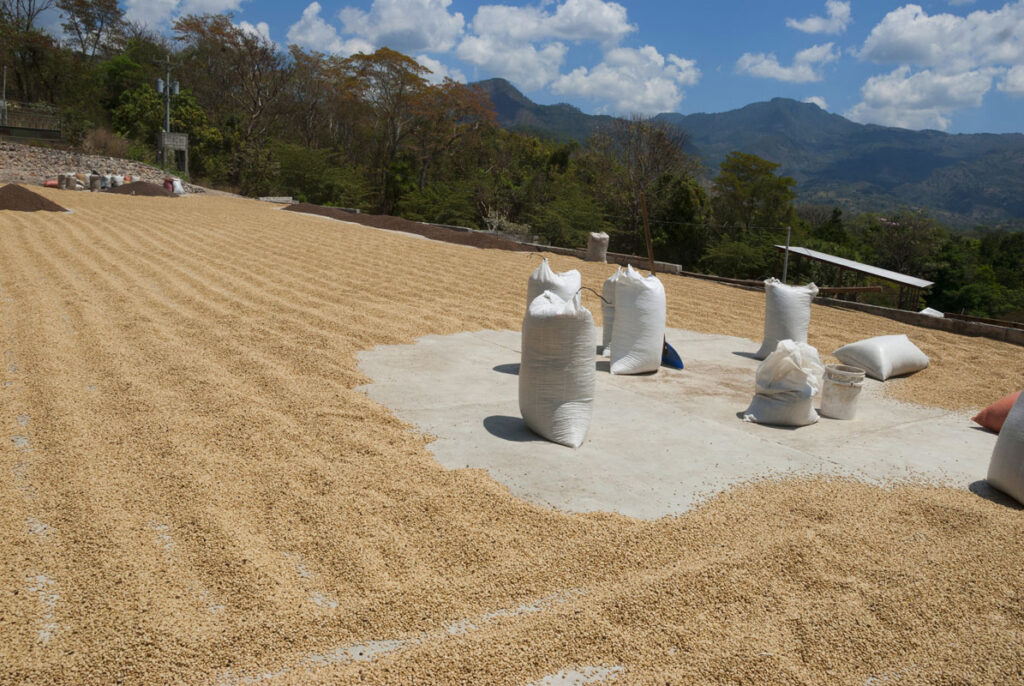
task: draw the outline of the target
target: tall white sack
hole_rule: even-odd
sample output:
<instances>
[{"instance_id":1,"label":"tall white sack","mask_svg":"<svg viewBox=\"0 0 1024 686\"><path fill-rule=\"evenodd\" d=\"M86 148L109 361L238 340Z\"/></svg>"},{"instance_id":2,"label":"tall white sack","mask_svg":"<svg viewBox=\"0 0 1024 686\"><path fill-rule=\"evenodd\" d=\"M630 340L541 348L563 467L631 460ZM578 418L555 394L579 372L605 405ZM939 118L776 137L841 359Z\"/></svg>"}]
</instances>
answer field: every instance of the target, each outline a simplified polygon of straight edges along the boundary
<instances>
[{"instance_id":1,"label":"tall white sack","mask_svg":"<svg viewBox=\"0 0 1024 686\"><path fill-rule=\"evenodd\" d=\"M763 342L755 357L763 360L777 348L779 341L787 339L802 343L807 343L811 302L818 292L817 286L812 283L805 286L790 286L774 278L770 278L765 281L766 304Z\"/></svg>"},{"instance_id":2,"label":"tall white sack","mask_svg":"<svg viewBox=\"0 0 1024 686\"><path fill-rule=\"evenodd\" d=\"M624 273L620 266L616 272L605 281L602 288L602 315L603 321L602 344L602 353L606 356L610 354L615 310L615 286L622 274Z\"/></svg>"},{"instance_id":3,"label":"tall white sack","mask_svg":"<svg viewBox=\"0 0 1024 686\"><path fill-rule=\"evenodd\" d=\"M1024 504L1024 393L1022 393L1012 407L999 433L991 458L987 475L987 479L991 485L1016 499L1020 503Z\"/></svg>"},{"instance_id":4,"label":"tall white sack","mask_svg":"<svg viewBox=\"0 0 1024 686\"><path fill-rule=\"evenodd\" d=\"M611 344L610 367L611 374L634 374L655 371L660 367L664 342L666 315L666 297L663 285L655 275L645 277L629 265L615 283L615 309Z\"/></svg>"},{"instance_id":5,"label":"tall white sack","mask_svg":"<svg viewBox=\"0 0 1024 686\"><path fill-rule=\"evenodd\" d=\"M548 440L574 448L579 447L585 439L591 422L596 372L594 359L596 338L592 315L581 303L578 293L567 301L550 291L545 291L530 304L523 322L521 363L519 373L519 406L524 421L531 430Z\"/></svg>"},{"instance_id":6,"label":"tall white sack","mask_svg":"<svg viewBox=\"0 0 1024 686\"><path fill-rule=\"evenodd\" d=\"M546 257L529 278L527 292L527 308L540 295L545 291L549 290L556 294L563 300L571 300L579 291L581 287L581 276L578 270L571 270L561 273L556 273L551 269Z\"/></svg>"}]
</instances>

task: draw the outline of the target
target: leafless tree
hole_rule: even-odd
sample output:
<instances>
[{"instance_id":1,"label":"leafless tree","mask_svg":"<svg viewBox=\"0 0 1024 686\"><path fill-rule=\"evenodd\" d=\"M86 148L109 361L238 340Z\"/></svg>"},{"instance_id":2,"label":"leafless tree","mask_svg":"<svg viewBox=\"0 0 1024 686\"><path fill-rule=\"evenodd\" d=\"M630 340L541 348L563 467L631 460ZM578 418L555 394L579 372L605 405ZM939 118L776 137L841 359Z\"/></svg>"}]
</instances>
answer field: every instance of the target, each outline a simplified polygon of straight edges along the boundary
<instances>
[{"instance_id":1,"label":"leafless tree","mask_svg":"<svg viewBox=\"0 0 1024 686\"><path fill-rule=\"evenodd\" d=\"M55 7L55 0L0 0L0 19L10 24L18 31L28 31L34 28L35 22L42 13L49 9Z\"/></svg>"}]
</instances>

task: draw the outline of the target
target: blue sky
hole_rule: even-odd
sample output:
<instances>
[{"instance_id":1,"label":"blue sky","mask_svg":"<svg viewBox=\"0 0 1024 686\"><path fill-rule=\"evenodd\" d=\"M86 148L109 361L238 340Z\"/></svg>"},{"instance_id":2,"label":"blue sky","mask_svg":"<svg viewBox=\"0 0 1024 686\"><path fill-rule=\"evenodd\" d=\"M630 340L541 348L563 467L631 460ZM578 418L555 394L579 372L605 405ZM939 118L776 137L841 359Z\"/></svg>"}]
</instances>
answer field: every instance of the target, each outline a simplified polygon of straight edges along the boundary
<instances>
[{"instance_id":1,"label":"blue sky","mask_svg":"<svg viewBox=\"0 0 1024 686\"><path fill-rule=\"evenodd\" d=\"M954 132L1024 132L1024 0L1006 3L977 0L940 0L910 4L872 0L813 0L782 3L723 0L656 2L645 0L540 0L534 3L503 0L507 4L445 0L122 0L129 17L165 31L173 17L190 12L233 12L235 23L265 34L275 42L345 55L386 45L419 59L436 73L467 81L503 76L538 103L570 102L589 113L721 112L778 96L807 100L856 121L917 129L930 128Z\"/></svg>"}]
</instances>

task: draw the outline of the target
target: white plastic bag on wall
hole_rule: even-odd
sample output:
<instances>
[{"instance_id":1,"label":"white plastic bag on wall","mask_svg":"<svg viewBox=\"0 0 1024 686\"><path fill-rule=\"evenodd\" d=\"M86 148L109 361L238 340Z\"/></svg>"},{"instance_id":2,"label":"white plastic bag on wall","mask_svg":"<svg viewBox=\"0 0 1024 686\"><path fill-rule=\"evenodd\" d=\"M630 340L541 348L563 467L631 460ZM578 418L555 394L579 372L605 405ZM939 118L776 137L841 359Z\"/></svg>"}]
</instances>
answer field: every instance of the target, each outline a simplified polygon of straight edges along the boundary
<instances>
[{"instance_id":1,"label":"white plastic bag on wall","mask_svg":"<svg viewBox=\"0 0 1024 686\"><path fill-rule=\"evenodd\" d=\"M990 462L987 479L991 485L1016 499L1019 503L1024 504L1024 393L1022 393L1011 408L999 433Z\"/></svg>"},{"instance_id":2,"label":"white plastic bag on wall","mask_svg":"<svg viewBox=\"0 0 1024 686\"><path fill-rule=\"evenodd\" d=\"M655 371L659 368L661 362L665 331L666 313L666 297L663 285L654 274L644 277L629 265L615 283L615 305L610 358L610 370L612 374L634 374Z\"/></svg>"},{"instance_id":3,"label":"white plastic bag on wall","mask_svg":"<svg viewBox=\"0 0 1024 686\"><path fill-rule=\"evenodd\" d=\"M563 300L570 300L577 294L581 287L581 276L578 270L571 270L561 273L556 273L551 269L546 257L529 278L527 293L527 307L544 291L549 290L556 294Z\"/></svg>"},{"instance_id":4,"label":"white plastic bag on wall","mask_svg":"<svg viewBox=\"0 0 1024 686\"><path fill-rule=\"evenodd\" d=\"M613 329L615 306L615 286L624 271L620 268L604 282L602 289L602 316L603 320L602 343L602 353L606 356L610 354Z\"/></svg>"},{"instance_id":5,"label":"white plastic bag on wall","mask_svg":"<svg viewBox=\"0 0 1024 686\"><path fill-rule=\"evenodd\" d=\"M763 342L755 357L759 359L764 359L777 348L779 341L787 339L806 344L809 325L812 300L818 292L817 286L812 283L805 286L789 286L774 278L770 278L765 281L765 317Z\"/></svg>"},{"instance_id":6,"label":"white plastic bag on wall","mask_svg":"<svg viewBox=\"0 0 1024 686\"><path fill-rule=\"evenodd\" d=\"M847 344L832 353L844 364L864 369L867 375L875 379L883 381L891 377L918 371L927 367L930 361L927 355L911 342L906 334L879 336Z\"/></svg>"},{"instance_id":7,"label":"white plastic bag on wall","mask_svg":"<svg viewBox=\"0 0 1024 686\"><path fill-rule=\"evenodd\" d=\"M756 373L756 393L750 405L743 415L743 420L764 424L783 426L804 426L817 422L819 417L813 406L813 398L821 391L824 369L816 349L806 344L788 340L781 340L774 351L760 364Z\"/></svg>"},{"instance_id":8,"label":"white plastic bag on wall","mask_svg":"<svg viewBox=\"0 0 1024 686\"><path fill-rule=\"evenodd\" d=\"M581 303L578 293L567 301L550 291L545 291L530 304L523 322L521 363L519 374L519 403L522 416L527 426L537 434L556 443L576 448L584 441L591 421L595 381L595 351L596 337L592 315Z\"/></svg>"}]
</instances>

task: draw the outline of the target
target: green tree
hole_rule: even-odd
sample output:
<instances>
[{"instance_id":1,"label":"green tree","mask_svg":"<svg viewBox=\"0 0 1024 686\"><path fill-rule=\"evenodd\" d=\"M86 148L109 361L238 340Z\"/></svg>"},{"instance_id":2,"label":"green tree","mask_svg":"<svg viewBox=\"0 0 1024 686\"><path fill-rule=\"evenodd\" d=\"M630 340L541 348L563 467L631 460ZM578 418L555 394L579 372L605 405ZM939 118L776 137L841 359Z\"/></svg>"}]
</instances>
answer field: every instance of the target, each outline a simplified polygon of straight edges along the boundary
<instances>
[{"instance_id":1,"label":"green tree","mask_svg":"<svg viewBox=\"0 0 1024 686\"><path fill-rule=\"evenodd\" d=\"M887 217L868 216L858 232L859 246L872 264L905 274L918 275L925 273L938 252L944 232L937 225L924 211L909 210L904 208Z\"/></svg>"},{"instance_id":2,"label":"green tree","mask_svg":"<svg viewBox=\"0 0 1024 686\"><path fill-rule=\"evenodd\" d=\"M101 50L110 48L122 38L124 25L123 14L117 0L57 0L57 6L61 11L63 20L62 27L65 33L83 56L88 60L94 59Z\"/></svg>"},{"instance_id":3,"label":"green tree","mask_svg":"<svg viewBox=\"0 0 1024 686\"><path fill-rule=\"evenodd\" d=\"M653 243L656 256L663 260L679 264L687 271L696 270L709 244L710 237L711 204L706 192L695 179L679 176L666 176L655 188L652 195L656 200L650 219Z\"/></svg>"},{"instance_id":4,"label":"green tree","mask_svg":"<svg viewBox=\"0 0 1024 686\"><path fill-rule=\"evenodd\" d=\"M361 53L349 57L346 61L354 76L352 83L358 95L371 111L373 119L372 135L375 144L374 163L379 191L377 210L383 213L392 213L400 196L400 167L396 167L396 162L403 145L413 131L417 116L417 103L427 83L424 77L428 70L413 59L387 48L383 47L369 55Z\"/></svg>"},{"instance_id":5,"label":"green tree","mask_svg":"<svg viewBox=\"0 0 1024 686\"><path fill-rule=\"evenodd\" d=\"M670 203L672 194L663 192L670 188L672 179L692 179L698 168L697 163L683 152L686 136L682 130L634 115L628 119L617 119L606 129L593 136L587 141L585 167L598 198L614 221L616 228L612 235L612 243L617 249L636 254L646 254L646 242L641 209L645 204L649 215L663 215L663 206Z\"/></svg>"},{"instance_id":6,"label":"green tree","mask_svg":"<svg viewBox=\"0 0 1024 686\"><path fill-rule=\"evenodd\" d=\"M269 190L274 164L268 144L285 110L285 95L289 74L285 59L275 45L266 38L233 25L229 15L187 15L174 23L175 36L185 47L180 56L182 64L180 70L186 83L191 84L199 101L222 131L226 151L230 156L229 176L232 183L237 184L243 193L262 194Z\"/></svg>"},{"instance_id":7,"label":"green tree","mask_svg":"<svg viewBox=\"0 0 1024 686\"><path fill-rule=\"evenodd\" d=\"M779 165L752 154L731 151L721 165L720 172L713 182L714 213L717 221L740 230L743 235L749 235L753 228L774 228L790 225L794 219L795 182L792 178L776 176L775 171Z\"/></svg>"},{"instance_id":8,"label":"green tree","mask_svg":"<svg viewBox=\"0 0 1024 686\"><path fill-rule=\"evenodd\" d=\"M211 163L222 145L222 137L217 128L211 125L205 112L189 91L183 91L172 100L171 117L171 128L175 131L187 133L189 138L190 173L194 176L203 176L211 171ZM144 84L134 89L124 92L119 99L119 103L112 113L112 123L116 132L126 137L140 141L151 147L156 147L159 132L163 130L165 104L162 96L149 84Z\"/></svg>"}]
</instances>

